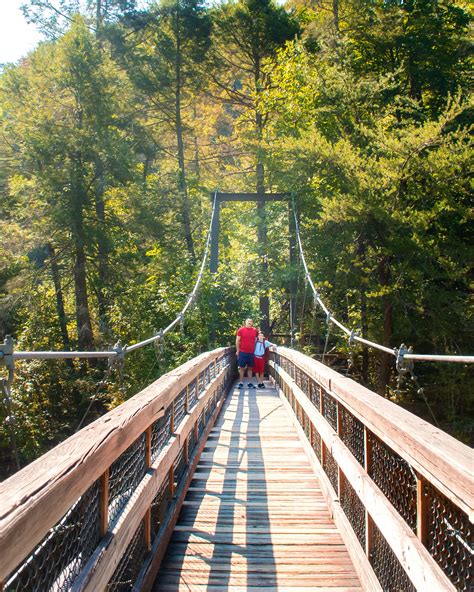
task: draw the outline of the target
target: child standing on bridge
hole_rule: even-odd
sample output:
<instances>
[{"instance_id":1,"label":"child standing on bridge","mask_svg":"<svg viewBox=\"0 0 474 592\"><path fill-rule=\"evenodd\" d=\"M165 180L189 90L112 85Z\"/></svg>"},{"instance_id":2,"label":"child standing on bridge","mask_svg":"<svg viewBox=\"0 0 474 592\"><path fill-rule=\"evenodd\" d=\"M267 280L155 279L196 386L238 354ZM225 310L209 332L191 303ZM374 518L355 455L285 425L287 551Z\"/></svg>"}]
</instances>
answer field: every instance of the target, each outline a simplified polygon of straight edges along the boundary
<instances>
[{"instance_id":1,"label":"child standing on bridge","mask_svg":"<svg viewBox=\"0 0 474 592\"><path fill-rule=\"evenodd\" d=\"M263 331L259 331L254 351L254 369L256 376L258 384L258 388L265 388L264 381L264 370L266 359L267 351L270 346L276 347L276 345L265 338Z\"/></svg>"}]
</instances>

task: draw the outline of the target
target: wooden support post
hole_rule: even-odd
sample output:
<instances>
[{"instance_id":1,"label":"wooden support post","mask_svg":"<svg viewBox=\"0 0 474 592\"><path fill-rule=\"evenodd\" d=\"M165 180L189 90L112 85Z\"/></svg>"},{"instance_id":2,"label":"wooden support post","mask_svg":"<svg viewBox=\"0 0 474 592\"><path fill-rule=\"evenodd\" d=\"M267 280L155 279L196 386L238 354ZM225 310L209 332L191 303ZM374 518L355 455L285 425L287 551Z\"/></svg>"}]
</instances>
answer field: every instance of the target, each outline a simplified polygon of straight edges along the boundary
<instances>
[{"instance_id":1,"label":"wooden support post","mask_svg":"<svg viewBox=\"0 0 474 592\"><path fill-rule=\"evenodd\" d=\"M174 466L170 466L172 467L169 470L169 488L171 497L173 498L175 493L175 489L174 472Z\"/></svg>"},{"instance_id":2,"label":"wooden support post","mask_svg":"<svg viewBox=\"0 0 474 592\"><path fill-rule=\"evenodd\" d=\"M216 195L216 199L214 215L212 222L211 233L211 241L210 264L210 272L213 274L217 272L218 267L219 245L219 238L220 216L220 199ZM211 194L212 199L214 199L214 194Z\"/></svg>"},{"instance_id":3,"label":"wooden support post","mask_svg":"<svg viewBox=\"0 0 474 592\"><path fill-rule=\"evenodd\" d=\"M108 529L109 517L108 509L109 503L109 468L101 475L101 487L99 511L100 511L100 536L103 537L106 533Z\"/></svg>"},{"instance_id":4,"label":"wooden support post","mask_svg":"<svg viewBox=\"0 0 474 592\"><path fill-rule=\"evenodd\" d=\"M190 436L186 437L184 444L184 453L185 463L188 464L189 462L189 437Z\"/></svg>"},{"instance_id":5,"label":"wooden support post","mask_svg":"<svg viewBox=\"0 0 474 592\"><path fill-rule=\"evenodd\" d=\"M342 413L341 411L342 407L341 402L337 401L337 432L338 436L342 439L343 438ZM338 464L338 496L339 500L341 499L344 485L344 476L342 470Z\"/></svg>"},{"instance_id":6,"label":"wooden support post","mask_svg":"<svg viewBox=\"0 0 474 592\"><path fill-rule=\"evenodd\" d=\"M366 555L370 563L373 546L373 538L374 524L372 519L366 509L366 534L365 541L366 551Z\"/></svg>"},{"instance_id":7,"label":"wooden support post","mask_svg":"<svg viewBox=\"0 0 474 592\"><path fill-rule=\"evenodd\" d=\"M185 403L185 412L188 413L189 413L189 385L190 384L186 385Z\"/></svg>"},{"instance_id":8,"label":"wooden support post","mask_svg":"<svg viewBox=\"0 0 474 592\"><path fill-rule=\"evenodd\" d=\"M150 467L152 463L151 459L152 453L151 447L152 441L152 426L150 425L147 429L145 433L146 438L145 443L145 464L146 468Z\"/></svg>"},{"instance_id":9,"label":"wooden support post","mask_svg":"<svg viewBox=\"0 0 474 592\"><path fill-rule=\"evenodd\" d=\"M171 404L171 408L170 427L170 433L173 435L175 432L175 401L174 398Z\"/></svg>"},{"instance_id":10,"label":"wooden support post","mask_svg":"<svg viewBox=\"0 0 474 592\"><path fill-rule=\"evenodd\" d=\"M324 467L325 459L325 445L322 436L320 436L321 454L321 466ZM323 397L324 392L322 388L320 388L320 413L324 418L324 395Z\"/></svg>"},{"instance_id":11,"label":"wooden support post","mask_svg":"<svg viewBox=\"0 0 474 592\"><path fill-rule=\"evenodd\" d=\"M144 524L144 532L145 546L148 552L151 548L151 508L148 508L145 513L143 520Z\"/></svg>"},{"instance_id":12,"label":"wooden support post","mask_svg":"<svg viewBox=\"0 0 474 592\"><path fill-rule=\"evenodd\" d=\"M364 428L364 467L368 475L370 475L372 458L372 445L369 436L369 431L365 425ZM369 559L371 555L373 543L373 522L366 507L365 512L366 535L365 548L366 554Z\"/></svg>"},{"instance_id":13,"label":"wooden support post","mask_svg":"<svg viewBox=\"0 0 474 592\"><path fill-rule=\"evenodd\" d=\"M417 474L417 535L423 545L427 546L429 533L428 522L429 498L425 490L425 479L421 476Z\"/></svg>"}]
</instances>

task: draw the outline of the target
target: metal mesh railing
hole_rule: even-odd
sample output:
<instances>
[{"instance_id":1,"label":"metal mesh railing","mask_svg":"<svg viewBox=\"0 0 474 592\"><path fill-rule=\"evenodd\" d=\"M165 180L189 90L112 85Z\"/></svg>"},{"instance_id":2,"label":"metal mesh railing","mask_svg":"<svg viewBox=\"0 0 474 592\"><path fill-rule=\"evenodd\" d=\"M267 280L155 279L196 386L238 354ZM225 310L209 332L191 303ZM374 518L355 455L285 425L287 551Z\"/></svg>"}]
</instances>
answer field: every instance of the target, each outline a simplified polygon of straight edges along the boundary
<instances>
[{"instance_id":1,"label":"metal mesh railing","mask_svg":"<svg viewBox=\"0 0 474 592\"><path fill-rule=\"evenodd\" d=\"M328 422L334 430L337 430L337 403L335 399L330 395L327 392L323 391L322 394L323 416Z\"/></svg>"},{"instance_id":2,"label":"metal mesh railing","mask_svg":"<svg viewBox=\"0 0 474 592\"><path fill-rule=\"evenodd\" d=\"M325 445L324 449L323 462L323 469L327 476L337 496L338 492L338 466L331 453L329 449Z\"/></svg>"},{"instance_id":3,"label":"metal mesh railing","mask_svg":"<svg viewBox=\"0 0 474 592\"><path fill-rule=\"evenodd\" d=\"M189 434L187 439L188 443L188 453L189 457L191 457L194 451L197 444L197 440L195 435L195 431L193 428Z\"/></svg>"},{"instance_id":4,"label":"metal mesh railing","mask_svg":"<svg viewBox=\"0 0 474 592\"><path fill-rule=\"evenodd\" d=\"M372 433L368 431L368 438L371 450L369 474L372 479L378 486L410 527L415 531L417 520L417 482L415 473L408 463Z\"/></svg>"},{"instance_id":5,"label":"metal mesh railing","mask_svg":"<svg viewBox=\"0 0 474 592\"><path fill-rule=\"evenodd\" d=\"M164 415L152 424L151 451L151 459L153 463L156 460L161 452L167 444L172 436L171 427L172 408L170 406L165 409Z\"/></svg>"},{"instance_id":6,"label":"metal mesh railing","mask_svg":"<svg viewBox=\"0 0 474 592\"><path fill-rule=\"evenodd\" d=\"M372 524L372 547L369 553L369 561L380 584L384 592L416 592L416 589L411 582L396 556L383 536L377 526Z\"/></svg>"},{"instance_id":7,"label":"metal mesh railing","mask_svg":"<svg viewBox=\"0 0 474 592\"><path fill-rule=\"evenodd\" d=\"M198 383L197 379L195 379L189 384L188 389L188 400L189 410L190 410L197 404L198 398Z\"/></svg>"},{"instance_id":8,"label":"metal mesh railing","mask_svg":"<svg viewBox=\"0 0 474 592\"><path fill-rule=\"evenodd\" d=\"M342 405L339 405L339 434L343 442L349 449L361 466L364 466L365 458L364 424L359 420Z\"/></svg>"},{"instance_id":9,"label":"metal mesh railing","mask_svg":"<svg viewBox=\"0 0 474 592\"><path fill-rule=\"evenodd\" d=\"M110 467L109 478L109 521L110 527L114 525L124 507L143 478L146 472L145 459L145 434L142 434L128 449L124 451Z\"/></svg>"},{"instance_id":10,"label":"metal mesh railing","mask_svg":"<svg viewBox=\"0 0 474 592\"><path fill-rule=\"evenodd\" d=\"M367 532L367 510L354 488L342 472L327 446L323 445L318 425L312 423L295 395L291 385L278 370L278 366L287 373L318 411L322 409L322 415L337 434L360 466L367 469L368 475L384 494L393 507L408 526L415 532L427 520L427 526L422 526L427 532L425 546L458 591L471 592L474 576L473 527L467 514L429 483L423 480L425 501L422 509L417 494L418 478L411 464L371 432L339 399L332 396L323 386L291 360L280 353L272 352L270 358L277 366L270 366L270 373L288 401L334 491L359 543L366 553L383 590L389 592L411 592L415 588L387 540L375 525Z\"/></svg>"},{"instance_id":11,"label":"metal mesh railing","mask_svg":"<svg viewBox=\"0 0 474 592\"><path fill-rule=\"evenodd\" d=\"M461 510L430 484L425 484L425 494L429 498L428 511L428 522L429 542L427 546L430 553L456 588L461 591L468 592L474 590L474 535L473 526L469 519L468 515Z\"/></svg>"},{"instance_id":12,"label":"metal mesh railing","mask_svg":"<svg viewBox=\"0 0 474 592\"><path fill-rule=\"evenodd\" d=\"M310 436L310 440L311 446L313 449L319 462L321 463L322 459L322 451L321 438L319 434L316 429L317 428L311 427Z\"/></svg>"},{"instance_id":13,"label":"metal mesh railing","mask_svg":"<svg viewBox=\"0 0 474 592\"><path fill-rule=\"evenodd\" d=\"M141 522L113 575L106 588L106 592L129 592L132 588L137 578L148 552L145 542L144 531L144 524Z\"/></svg>"},{"instance_id":14,"label":"metal mesh railing","mask_svg":"<svg viewBox=\"0 0 474 592\"><path fill-rule=\"evenodd\" d=\"M17 569L7 580L3 589L6 592L18 592L54 590L60 592L70 590L72 584L99 543L100 538L99 523L99 504L101 489L100 481L96 481L81 497L65 515L48 533L35 549L33 553L22 562Z\"/></svg>"},{"instance_id":15,"label":"metal mesh railing","mask_svg":"<svg viewBox=\"0 0 474 592\"><path fill-rule=\"evenodd\" d=\"M321 405L321 388L319 384L315 381L312 379L310 379L310 397L309 395L310 400L317 409L319 410Z\"/></svg>"},{"instance_id":16,"label":"metal mesh railing","mask_svg":"<svg viewBox=\"0 0 474 592\"><path fill-rule=\"evenodd\" d=\"M174 462L174 472L175 482L178 487L184 474L186 470L187 464L184 447L181 447L177 456Z\"/></svg>"},{"instance_id":17,"label":"metal mesh railing","mask_svg":"<svg viewBox=\"0 0 474 592\"><path fill-rule=\"evenodd\" d=\"M181 422L184 418L186 414L186 388L184 388L177 396L174 401L174 424L177 428Z\"/></svg>"},{"instance_id":18,"label":"metal mesh railing","mask_svg":"<svg viewBox=\"0 0 474 592\"><path fill-rule=\"evenodd\" d=\"M151 504L151 540L153 541L156 537L168 513L172 500L169 477L167 474L160 487Z\"/></svg>"},{"instance_id":19,"label":"metal mesh railing","mask_svg":"<svg viewBox=\"0 0 474 592\"><path fill-rule=\"evenodd\" d=\"M52 590L61 592L71 589L79 576L102 543L101 536L115 528L126 507L135 501L135 495L149 468L149 464L156 462L160 454L173 439L175 430L182 424L187 412L196 406L199 396L219 377L220 382L209 395L198 418L189 433L186 445L181 447L142 521L106 588L110 592L131 591L149 550L149 545L156 537L173 508L172 491L182 483L191 467L198 444L197 431L200 438L234 374L231 355L227 353L212 361L180 391L161 417L144 430L130 446L116 458L103 474L76 502L34 549L2 583L1 589L10 592L44 592ZM107 553L114 553L113 548L105 547ZM120 529L112 536L122 536ZM171 475L175 479L170 483Z\"/></svg>"},{"instance_id":20,"label":"metal mesh railing","mask_svg":"<svg viewBox=\"0 0 474 592\"><path fill-rule=\"evenodd\" d=\"M340 498L341 506L362 548L365 549L366 541L366 515L365 508L351 485L344 475L345 474L341 474L341 487Z\"/></svg>"}]
</instances>

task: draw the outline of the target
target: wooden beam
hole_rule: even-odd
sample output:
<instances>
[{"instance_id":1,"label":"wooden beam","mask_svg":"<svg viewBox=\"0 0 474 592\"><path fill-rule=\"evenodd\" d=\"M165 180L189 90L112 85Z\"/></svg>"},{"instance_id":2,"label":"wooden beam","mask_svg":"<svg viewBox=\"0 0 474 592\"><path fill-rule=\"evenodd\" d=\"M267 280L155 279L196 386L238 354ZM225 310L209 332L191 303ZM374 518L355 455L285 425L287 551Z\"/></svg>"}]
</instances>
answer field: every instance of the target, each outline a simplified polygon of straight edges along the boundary
<instances>
[{"instance_id":1,"label":"wooden beam","mask_svg":"<svg viewBox=\"0 0 474 592\"><path fill-rule=\"evenodd\" d=\"M216 199L215 209L214 216L212 220L210 246L210 273L216 273L218 268L219 248L219 239L220 217L220 200Z\"/></svg>"},{"instance_id":2,"label":"wooden beam","mask_svg":"<svg viewBox=\"0 0 474 592\"><path fill-rule=\"evenodd\" d=\"M228 201L255 201L253 202L262 201L281 201L290 199L290 194L282 193L265 194L249 193L216 193L217 201L223 202Z\"/></svg>"},{"instance_id":3,"label":"wooden beam","mask_svg":"<svg viewBox=\"0 0 474 592\"><path fill-rule=\"evenodd\" d=\"M425 489L426 480L417 474L417 533L418 537L423 544L427 546L429 534L429 519L428 515L429 505L429 499Z\"/></svg>"},{"instance_id":4,"label":"wooden beam","mask_svg":"<svg viewBox=\"0 0 474 592\"><path fill-rule=\"evenodd\" d=\"M376 577L368 560L364 553L349 521L341 507L339 500L334 499L333 490L332 486L317 457L312 445L307 439L297 422L290 405L279 388L277 384L275 384L283 404L289 413L293 418L293 424L297 431L304 448L310 460L312 468L319 480L323 494L326 499L332 516L340 532L361 582L362 586L362 590L369 590L372 592L383 592L382 588ZM315 437L320 438L319 434L310 419L311 426L315 433Z\"/></svg>"},{"instance_id":5,"label":"wooden beam","mask_svg":"<svg viewBox=\"0 0 474 592\"><path fill-rule=\"evenodd\" d=\"M0 484L0 581L5 580L65 514L77 500L141 434L145 432L153 422L163 416L164 410L193 378L217 356L227 353L232 348L220 348L201 355L167 374L121 405L86 427L11 477Z\"/></svg>"},{"instance_id":6,"label":"wooden beam","mask_svg":"<svg viewBox=\"0 0 474 592\"><path fill-rule=\"evenodd\" d=\"M104 537L108 529L109 519L108 509L109 503L109 469L107 469L101 477L101 483L100 506L99 510L100 512L100 536Z\"/></svg>"},{"instance_id":7,"label":"wooden beam","mask_svg":"<svg viewBox=\"0 0 474 592\"><path fill-rule=\"evenodd\" d=\"M186 416L185 424L181 424L177 432L150 467L142 480L138 485L133 495L127 503L112 531L102 540L92 556L84 567L80 575L73 585L72 592L94 592L98 590L105 590L108 583L140 523L146 516L151 504L166 476L169 476L169 489L172 496L176 497L177 493L174 477L174 463L183 444L181 439L185 437L193 427L194 411L198 413L202 410L224 376L228 368L223 368L218 380L210 383L200 398L192 414Z\"/></svg>"},{"instance_id":8,"label":"wooden beam","mask_svg":"<svg viewBox=\"0 0 474 592\"><path fill-rule=\"evenodd\" d=\"M227 393L223 393L213 413L191 458L191 465L185 480L182 483L177 491L173 509L170 512L169 517L153 544L153 549L149 560L143 567L135 584L136 589L148 592L152 589L154 582L178 518L180 509L184 500L202 452L206 444L210 432L213 427L226 399Z\"/></svg>"},{"instance_id":9,"label":"wooden beam","mask_svg":"<svg viewBox=\"0 0 474 592\"><path fill-rule=\"evenodd\" d=\"M287 372L279 366L276 370L290 386L293 394L299 401L313 424L319 431L325 445L331 453L336 463L341 469L365 508L370 508L371 518L377 526L411 579L417 590L446 591L454 592L455 588L412 530L361 466L328 422L312 404ZM329 491L327 503L335 502ZM274 361L270 360L270 364L275 367Z\"/></svg>"},{"instance_id":10,"label":"wooden beam","mask_svg":"<svg viewBox=\"0 0 474 592\"><path fill-rule=\"evenodd\" d=\"M278 354L297 364L371 431L403 458L421 475L472 518L474 514L474 489L472 485L472 449L436 427L352 380L299 352L285 347L278 347Z\"/></svg>"}]
</instances>

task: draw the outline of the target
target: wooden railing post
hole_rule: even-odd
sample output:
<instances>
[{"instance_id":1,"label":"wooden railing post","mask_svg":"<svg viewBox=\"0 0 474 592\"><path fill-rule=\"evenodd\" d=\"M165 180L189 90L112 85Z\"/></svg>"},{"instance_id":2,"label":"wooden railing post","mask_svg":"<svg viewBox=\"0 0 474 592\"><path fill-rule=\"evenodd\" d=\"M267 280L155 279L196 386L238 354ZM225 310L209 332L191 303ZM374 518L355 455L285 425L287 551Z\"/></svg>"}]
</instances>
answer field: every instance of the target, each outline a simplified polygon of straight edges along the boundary
<instances>
[{"instance_id":1,"label":"wooden railing post","mask_svg":"<svg viewBox=\"0 0 474 592\"><path fill-rule=\"evenodd\" d=\"M342 413L341 411L342 407L341 403L337 400L337 433L341 441L343 436L342 429L343 431L342 420ZM338 463L338 496L339 500L341 500L344 484L343 473Z\"/></svg>"},{"instance_id":2,"label":"wooden railing post","mask_svg":"<svg viewBox=\"0 0 474 592\"><path fill-rule=\"evenodd\" d=\"M145 465L147 469L151 466L152 462L152 426L150 425L147 429L145 433ZM146 511L143 518L144 532L145 546L148 551L151 549L151 506Z\"/></svg>"},{"instance_id":3,"label":"wooden railing post","mask_svg":"<svg viewBox=\"0 0 474 592\"><path fill-rule=\"evenodd\" d=\"M152 442L152 426L150 425L147 429L145 433L146 440L145 441L145 465L147 469L151 466L152 462L151 457L152 459L152 448L151 450Z\"/></svg>"},{"instance_id":4,"label":"wooden railing post","mask_svg":"<svg viewBox=\"0 0 474 592\"><path fill-rule=\"evenodd\" d=\"M365 508L365 518L366 532L365 549L367 557L370 559L371 554L373 545L373 522L368 512L367 508ZM372 445L369 436L369 431L365 425L364 427L364 467L367 474L370 474L371 469L372 455Z\"/></svg>"},{"instance_id":5,"label":"wooden railing post","mask_svg":"<svg viewBox=\"0 0 474 592\"><path fill-rule=\"evenodd\" d=\"M189 384L186 385L185 398L185 412L188 413L189 413Z\"/></svg>"},{"instance_id":6,"label":"wooden railing post","mask_svg":"<svg viewBox=\"0 0 474 592\"><path fill-rule=\"evenodd\" d=\"M173 498L175 493L174 471L174 466L171 466L170 470L169 468L169 487L171 498Z\"/></svg>"},{"instance_id":7,"label":"wooden railing post","mask_svg":"<svg viewBox=\"0 0 474 592\"><path fill-rule=\"evenodd\" d=\"M175 432L175 401L174 398L171 404L171 408L170 427L170 433L173 435Z\"/></svg>"},{"instance_id":8,"label":"wooden railing post","mask_svg":"<svg viewBox=\"0 0 474 592\"><path fill-rule=\"evenodd\" d=\"M109 514L108 510L109 502L109 468L101 475L101 483L100 504L99 508L100 514L100 536L103 537L106 533L108 529L109 521Z\"/></svg>"},{"instance_id":9,"label":"wooden railing post","mask_svg":"<svg viewBox=\"0 0 474 592\"><path fill-rule=\"evenodd\" d=\"M426 482L424 478L417 474L417 535L423 545L427 546L429 532L428 529L428 519L429 499L425 489Z\"/></svg>"},{"instance_id":10,"label":"wooden railing post","mask_svg":"<svg viewBox=\"0 0 474 592\"><path fill-rule=\"evenodd\" d=\"M321 456L321 466L324 467L326 454L326 446L323 439L321 435L320 434ZM324 403L323 390L324 389L320 388L320 413L323 418L324 416Z\"/></svg>"}]
</instances>

